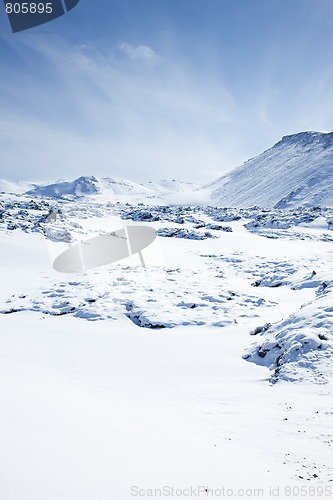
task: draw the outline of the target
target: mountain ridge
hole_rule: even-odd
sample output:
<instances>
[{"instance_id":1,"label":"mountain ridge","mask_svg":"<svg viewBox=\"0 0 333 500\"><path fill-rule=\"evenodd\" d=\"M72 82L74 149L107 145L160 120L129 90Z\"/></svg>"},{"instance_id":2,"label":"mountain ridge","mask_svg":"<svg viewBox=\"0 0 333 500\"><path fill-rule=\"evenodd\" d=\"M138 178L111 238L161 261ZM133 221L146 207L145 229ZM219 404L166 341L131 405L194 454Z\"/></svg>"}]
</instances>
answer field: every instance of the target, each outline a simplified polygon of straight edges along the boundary
<instances>
[{"instance_id":1,"label":"mountain ridge","mask_svg":"<svg viewBox=\"0 0 333 500\"><path fill-rule=\"evenodd\" d=\"M29 196L38 196L56 198L68 196L74 197L89 196L104 196L115 201L126 202L150 202L167 203L169 197L177 197L178 193L190 192L202 186L189 182L178 181L174 179L170 180L163 180L156 182L137 183L132 181L116 177L97 177L92 175L90 176L82 176L73 180L60 180L56 182L38 185L34 184L32 188L24 193Z\"/></svg>"},{"instance_id":2,"label":"mountain ridge","mask_svg":"<svg viewBox=\"0 0 333 500\"><path fill-rule=\"evenodd\" d=\"M104 196L112 200L126 203L165 204L213 205L223 207L246 208L257 206L263 208L285 208L319 206L333 207L333 132L306 131L284 136L270 148L215 180L204 185L174 180L162 180L154 182L139 183L115 177L82 176L73 180L64 180L46 183L16 183L0 180L0 191L7 193L12 192L34 196L57 197Z\"/></svg>"}]
</instances>

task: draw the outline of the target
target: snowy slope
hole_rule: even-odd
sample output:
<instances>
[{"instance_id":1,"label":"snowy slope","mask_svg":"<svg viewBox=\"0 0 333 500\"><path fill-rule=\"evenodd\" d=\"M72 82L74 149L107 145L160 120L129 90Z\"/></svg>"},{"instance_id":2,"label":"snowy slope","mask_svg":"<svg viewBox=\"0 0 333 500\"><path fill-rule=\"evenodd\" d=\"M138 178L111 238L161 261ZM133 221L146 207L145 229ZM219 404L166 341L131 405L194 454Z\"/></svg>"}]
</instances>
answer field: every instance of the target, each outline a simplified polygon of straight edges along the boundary
<instances>
[{"instance_id":1,"label":"snowy slope","mask_svg":"<svg viewBox=\"0 0 333 500\"><path fill-rule=\"evenodd\" d=\"M19 194L27 192L27 191L35 188L35 184L30 183L21 181L15 182L11 182L4 179L0 179L0 193L10 194L9 193Z\"/></svg>"},{"instance_id":2,"label":"snowy slope","mask_svg":"<svg viewBox=\"0 0 333 500\"><path fill-rule=\"evenodd\" d=\"M211 204L222 206L245 207L257 206L264 207L277 207L281 208L303 206L333 206L333 132L304 132L286 136L271 148L254 158L207 186L211 191Z\"/></svg>"}]
</instances>

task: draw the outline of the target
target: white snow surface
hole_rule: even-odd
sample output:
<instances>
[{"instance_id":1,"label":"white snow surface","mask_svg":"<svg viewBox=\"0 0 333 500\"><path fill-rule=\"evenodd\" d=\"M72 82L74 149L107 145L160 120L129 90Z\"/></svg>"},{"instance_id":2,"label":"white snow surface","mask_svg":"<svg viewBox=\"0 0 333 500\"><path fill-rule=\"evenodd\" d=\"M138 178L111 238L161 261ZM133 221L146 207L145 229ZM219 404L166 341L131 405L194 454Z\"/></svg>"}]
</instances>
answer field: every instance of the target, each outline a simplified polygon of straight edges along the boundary
<instances>
[{"instance_id":1,"label":"white snow surface","mask_svg":"<svg viewBox=\"0 0 333 500\"><path fill-rule=\"evenodd\" d=\"M0 371L0 441L0 494L5 500L92 500L128 500L134 497L160 497L159 490L174 491L173 497L188 498L191 486L200 498L222 497L223 487L236 496L271 497L273 487L282 499L298 496L312 498L333 490L332 418L333 414L332 354L333 340L332 283L332 234L333 210L313 208L261 210L222 209L210 207L122 205L100 195L95 197L59 198L3 195L0 201ZM162 235L143 253L148 268L143 268L137 255L114 264L76 275L58 274L52 268L52 260L72 242L114 230L115 226L130 223L150 225ZM57 213L56 220L47 221L49 213Z\"/></svg>"}]
</instances>

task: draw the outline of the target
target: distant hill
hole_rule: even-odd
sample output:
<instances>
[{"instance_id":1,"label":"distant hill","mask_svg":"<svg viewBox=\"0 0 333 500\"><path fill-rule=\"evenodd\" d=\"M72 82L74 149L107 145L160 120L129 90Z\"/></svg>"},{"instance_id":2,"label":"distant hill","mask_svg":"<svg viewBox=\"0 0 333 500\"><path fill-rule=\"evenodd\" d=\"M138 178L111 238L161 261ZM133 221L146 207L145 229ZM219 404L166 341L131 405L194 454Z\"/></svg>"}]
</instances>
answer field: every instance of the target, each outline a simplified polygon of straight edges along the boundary
<instances>
[{"instance_id":1,"label":"distant hill","mask_svg":"<svg viewBox=\"0 0 333 500\"><path fill-rule=\"evenodd\" d=\"M21 194L26 192L34 188L35 184L30 183L21 181L16 182L12 182L2 179L0 179L0 193L13 194Z\"/></svg>"},{"instance_id":2,"label":"distant hill","mask_svg":"<svg viewBox=\"0 0 333 500\"><path fill-rule=\"evenodd\" d=\"M37 186L33 189L28 191L26 194L30 195L48 197L56 197L73 196L75 197L91 195L106 195L111 198L113 197L120 198L122 202L125 197L140 196L144 198L154 195L154 191L147 187L125 180L113 178L98 178L94 176L83 176L72 181L60 181L55 183Z\"/></svg>"},{"instance_id":3,"label":"distant hill","mask_svg":"<svg viewBox=\"0 0 333 500\"><path fill-rule=\"evenodd\" d=\"M125 202L141 202L150 204L153 203L164 203L176 196L179 203L182 203L183 198L182 193L191 193L200 185L173 180L162 180L158 182L149 182L145 184L140 184L123 179L110 177L100 178L93 176L83 176L71 181L62 181L35 186L25 193L30 196L53 197L61 197L68 196L75 197L97 195L116 201Z\"/></svg>"}]
</instances>

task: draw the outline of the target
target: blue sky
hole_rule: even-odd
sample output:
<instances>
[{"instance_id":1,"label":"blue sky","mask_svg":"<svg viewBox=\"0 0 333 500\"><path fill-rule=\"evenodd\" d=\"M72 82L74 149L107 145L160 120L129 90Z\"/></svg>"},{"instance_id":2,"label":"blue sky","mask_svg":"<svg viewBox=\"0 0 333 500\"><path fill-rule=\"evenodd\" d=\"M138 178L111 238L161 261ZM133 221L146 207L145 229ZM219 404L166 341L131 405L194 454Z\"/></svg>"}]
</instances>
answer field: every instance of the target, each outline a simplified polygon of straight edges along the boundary
<instances>
[{"instance_id":1,"label":"blue sky","mask_svg":"<svg viewBox=\"0 0 333 500\"><path fill-rule=\"evenodd\" d=\"M54 180L85 175L116 176L141 181L174 178L199 182L210 181L273 145L284 135L305 130L333 130L333 1L326 0L81 0L79 5L68 14L46 25L24 32L12 34L2 4L0 14L0 177L12 180Z\"/></svg>"}]
</instances>

